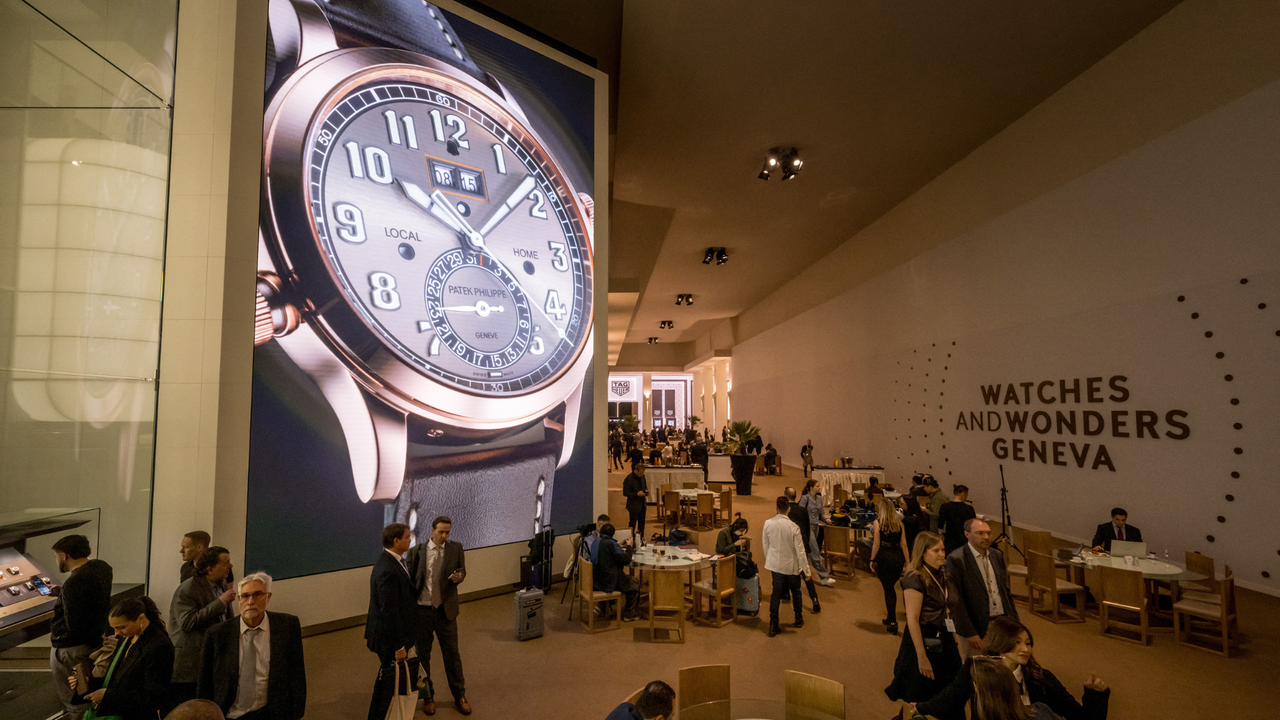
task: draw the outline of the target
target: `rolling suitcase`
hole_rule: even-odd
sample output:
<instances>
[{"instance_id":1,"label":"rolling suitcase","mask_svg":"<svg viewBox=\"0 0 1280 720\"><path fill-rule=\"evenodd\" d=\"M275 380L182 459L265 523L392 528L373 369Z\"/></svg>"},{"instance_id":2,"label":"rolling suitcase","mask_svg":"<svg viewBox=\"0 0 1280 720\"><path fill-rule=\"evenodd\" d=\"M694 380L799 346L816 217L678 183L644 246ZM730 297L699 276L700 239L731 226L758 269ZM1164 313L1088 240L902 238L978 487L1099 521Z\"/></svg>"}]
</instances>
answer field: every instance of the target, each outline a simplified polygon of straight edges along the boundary
<instances>
[{"instance_id":1,"label":"rolling suitcase","mask_svg":"<svg viewBox=\"0 0 1280 720\"><path fill-rule=\"evenodd\" d=\"M758 614L760 607L760 593L759 574L745 579L740 577L736 579L736 586L735 603L738 611L754 615Z\"/></svg>"},{"instance_id":2,"label":"rolling suitcase","mask_svg":"<svg viewBox=\"0 0 1280 720\"><path fill-rule=\"evenodd\" d=\"M528 588L515 592L516 638L522 641L543 636L544 626L542 613L543 609L543 591L536 588Z\"/></svg>"}]
</instances>

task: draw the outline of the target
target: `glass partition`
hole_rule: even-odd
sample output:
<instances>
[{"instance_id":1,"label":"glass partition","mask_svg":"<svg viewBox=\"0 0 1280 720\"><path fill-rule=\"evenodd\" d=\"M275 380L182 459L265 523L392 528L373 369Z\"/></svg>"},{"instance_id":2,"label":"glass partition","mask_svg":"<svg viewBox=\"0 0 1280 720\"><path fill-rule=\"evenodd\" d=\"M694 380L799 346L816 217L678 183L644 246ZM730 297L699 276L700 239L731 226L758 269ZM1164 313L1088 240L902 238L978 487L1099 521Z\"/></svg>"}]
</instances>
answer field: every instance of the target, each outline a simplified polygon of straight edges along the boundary
<instances>
[{"instance_id":1,"label":"glass partition","mask_svg":"<svg viewBox=\"0 0 1280 720\"><path fill-rule=\"evenodd\" d=\"M93 551L114 566L116 582L145 582L148 554L169 156L176 3L143 0L82 3L0 0L0 161L0 419L0 514L31 517L58 508L100 507Z\"/></svg>"}]
</instances>

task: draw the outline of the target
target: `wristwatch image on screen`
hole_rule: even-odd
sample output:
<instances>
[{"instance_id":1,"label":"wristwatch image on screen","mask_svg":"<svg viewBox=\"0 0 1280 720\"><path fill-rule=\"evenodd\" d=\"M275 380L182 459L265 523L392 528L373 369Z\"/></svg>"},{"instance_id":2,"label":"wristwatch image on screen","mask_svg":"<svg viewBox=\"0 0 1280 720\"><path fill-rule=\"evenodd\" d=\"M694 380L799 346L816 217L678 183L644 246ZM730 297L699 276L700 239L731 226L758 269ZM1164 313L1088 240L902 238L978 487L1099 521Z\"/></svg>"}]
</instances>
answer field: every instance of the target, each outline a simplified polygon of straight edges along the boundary
<instances>
[{"instance_id":1,"label":"wristwatch image on screen","mask_svg":"<svg viewBox=\"0 0 1280 720\"><path fill-rule=\"evenodd\" d=\"M432 516L451 516L454 539L472 548L527 540L550 525L554 475L573 451L585 376L593 357L593 201L574 187L510 93L494 76L476 67L439 9L420 0L271 0L255 343L274 341L318 387L342 425L359 500L386 502L388 519L408 523L420 541L429 536Z\"/></svg>"}]
</instances>

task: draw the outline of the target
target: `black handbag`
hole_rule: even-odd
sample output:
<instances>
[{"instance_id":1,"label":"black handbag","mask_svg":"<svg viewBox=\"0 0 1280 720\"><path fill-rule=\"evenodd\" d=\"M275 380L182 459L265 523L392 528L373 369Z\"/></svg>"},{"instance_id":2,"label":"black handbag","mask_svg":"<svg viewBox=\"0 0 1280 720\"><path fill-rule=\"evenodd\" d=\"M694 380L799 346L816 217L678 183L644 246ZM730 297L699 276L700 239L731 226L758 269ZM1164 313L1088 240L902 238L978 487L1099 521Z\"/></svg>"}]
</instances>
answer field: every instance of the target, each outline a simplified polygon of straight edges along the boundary
<instances>
[{"instance_id":1,"label":"black handbag","mask_svg":"<svg viewBox=\"0 0 1280 720\"><path fill-rule=\"evenodd\" d=\"M922 638L926 653L931 654L939 654L945 651L943 636L943 629L936 626L921 625L921 630Z\"/></svg>"}]
</instances>

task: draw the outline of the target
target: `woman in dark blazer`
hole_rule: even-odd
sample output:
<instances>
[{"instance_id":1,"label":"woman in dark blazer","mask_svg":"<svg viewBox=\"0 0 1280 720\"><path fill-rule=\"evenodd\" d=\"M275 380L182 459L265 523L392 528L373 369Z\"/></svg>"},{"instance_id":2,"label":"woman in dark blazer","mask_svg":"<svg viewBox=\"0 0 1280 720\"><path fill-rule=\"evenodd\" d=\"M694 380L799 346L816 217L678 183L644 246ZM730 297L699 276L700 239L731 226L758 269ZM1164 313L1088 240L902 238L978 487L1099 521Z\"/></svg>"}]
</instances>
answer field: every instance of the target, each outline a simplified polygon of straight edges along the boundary
<instances>
[{"instance_id":1,"label":"woman in dark blazer","mask_svg":"<svg viewBox=\"0 0 1280 720\"><path fill-rule=\"evenodd\" d=\"M154 720L167 714L172 708L170 681L174 664L174 650L155 602L147 596L123 600L110 611L109 623L121 640L109 664L107 678L87 678L88 687L80 687L74 676L68 679L76 692L75 703L91 702L97 717L117 716L125 720Z\"/></svg>"},{"instance_id":2,"label":"woman in dark blazer","mask_svg":"<svg viewBox=\"0 0 1280 720\"><path fill-rule=\"evenodd\" d=\"M1101 678L1091 675L1084 686L1083 703L1077 701L1055 676L1036 662L1032 653L1034 642L1028 629L1019 622L1007 617L993 618L988 627L984 641L988 653L1002 660L1020 682L1024 696L1031 704L1042 703L1065 720L1104 720L1107 716L1110 690ZM944 720L964 720L966 705L973 694L974 683L972 677L973 660L969 659L951 683L936 696L915 706L919 713Z\"/></svg>"}]
</instances>

